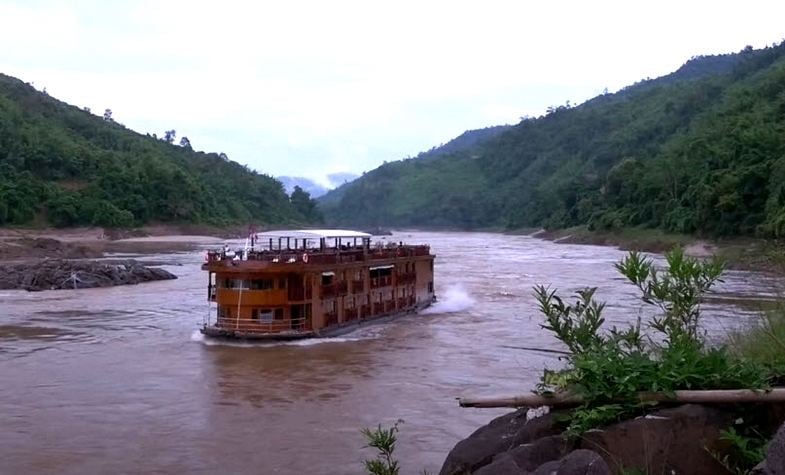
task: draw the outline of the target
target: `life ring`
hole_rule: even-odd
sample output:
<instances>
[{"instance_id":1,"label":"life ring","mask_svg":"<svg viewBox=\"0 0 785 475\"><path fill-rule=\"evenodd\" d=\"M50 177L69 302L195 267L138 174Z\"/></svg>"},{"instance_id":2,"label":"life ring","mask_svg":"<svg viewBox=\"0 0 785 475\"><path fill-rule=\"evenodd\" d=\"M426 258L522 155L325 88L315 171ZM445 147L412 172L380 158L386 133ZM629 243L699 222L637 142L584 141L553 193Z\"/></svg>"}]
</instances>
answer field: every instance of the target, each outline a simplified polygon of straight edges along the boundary
<instances>
[{"instance_id":1,"label":"life ring","mask_svg":"<svg viewBox=\"0 0 785 475\"><path fill-rule=\"evenodd\" d=\"M302 255L302 259L303 263L308 263L309 257L307 253L305 253Z\"/></svg>"}]
</instances>

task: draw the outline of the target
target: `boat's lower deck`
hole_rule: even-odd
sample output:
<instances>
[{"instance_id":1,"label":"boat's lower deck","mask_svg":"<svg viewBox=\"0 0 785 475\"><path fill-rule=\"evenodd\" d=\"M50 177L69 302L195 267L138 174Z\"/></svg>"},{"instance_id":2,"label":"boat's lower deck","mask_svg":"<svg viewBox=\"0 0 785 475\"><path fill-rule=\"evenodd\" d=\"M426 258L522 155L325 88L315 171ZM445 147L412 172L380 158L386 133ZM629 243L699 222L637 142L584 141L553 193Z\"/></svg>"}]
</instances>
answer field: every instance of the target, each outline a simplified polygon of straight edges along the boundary
<instances>
[{"instance_id":1,"label":"boat's lower deck","mask_svg":"<svg viewBox=\"0 0 785 475\"><path fill-rule=\"evenodd\" d=\"M409 306L395 311L324 327L318 331L308 330L297 330L273 332L257 331L245 329L235 329L230 326L216 325L205 325L200 330L202 334L215 338L238 340L275 341L282 341L308 338L333 337L348 333L370 323L378 323L391 320L398 317L414 313L429 306L432 302L426 302Z\"/></svg>"}]
</instances>

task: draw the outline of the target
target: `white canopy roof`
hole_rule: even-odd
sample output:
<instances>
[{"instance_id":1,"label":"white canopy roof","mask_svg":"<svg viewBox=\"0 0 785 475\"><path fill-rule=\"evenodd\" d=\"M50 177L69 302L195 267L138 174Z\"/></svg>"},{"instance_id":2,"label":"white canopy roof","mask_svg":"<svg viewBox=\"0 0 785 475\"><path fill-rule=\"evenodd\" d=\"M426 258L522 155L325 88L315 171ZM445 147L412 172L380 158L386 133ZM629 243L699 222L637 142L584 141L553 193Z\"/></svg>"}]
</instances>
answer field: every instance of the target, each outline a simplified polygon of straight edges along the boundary
<instances>
[{"instance_id":1,"label":"white canopy roof","mask_svg":"<svg viewBox=\"0 0 785 475\"><path fill-rule=\"evenodd\" d=\"M331 229L308 229L306 230L292 230L270 231L256 234L260 239L269 238L287 238L310 239L333 238L370 238L371 234L351 230Z\"/></svg>"}]
</instances>

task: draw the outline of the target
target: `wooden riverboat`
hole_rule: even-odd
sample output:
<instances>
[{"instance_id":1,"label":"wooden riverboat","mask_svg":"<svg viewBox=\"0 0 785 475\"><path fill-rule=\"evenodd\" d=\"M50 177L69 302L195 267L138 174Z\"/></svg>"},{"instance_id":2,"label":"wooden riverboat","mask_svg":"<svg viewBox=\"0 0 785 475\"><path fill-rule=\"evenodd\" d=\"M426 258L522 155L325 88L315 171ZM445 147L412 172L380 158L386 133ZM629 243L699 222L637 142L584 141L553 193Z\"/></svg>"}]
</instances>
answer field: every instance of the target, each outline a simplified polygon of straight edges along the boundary
<instances>
[{"instance_id":1,"label":"wooden riverboat","mask_svg":"<svg viewBox=\"0 0 785 475\"><path fill-rule=\"evenodd\" d=\"M353 330L363 323L414 312L434 302L434 257L428 245L409 245L402 242L371 242L371 234L344 230L300 230L252 234L242 250L231 250L226 245L222 251L208 251L202 269L208 272L208 299L211 308L201 330L203 334L214 337L249 339L288 339L333 336Z\"/></svg>"}]
</instances>

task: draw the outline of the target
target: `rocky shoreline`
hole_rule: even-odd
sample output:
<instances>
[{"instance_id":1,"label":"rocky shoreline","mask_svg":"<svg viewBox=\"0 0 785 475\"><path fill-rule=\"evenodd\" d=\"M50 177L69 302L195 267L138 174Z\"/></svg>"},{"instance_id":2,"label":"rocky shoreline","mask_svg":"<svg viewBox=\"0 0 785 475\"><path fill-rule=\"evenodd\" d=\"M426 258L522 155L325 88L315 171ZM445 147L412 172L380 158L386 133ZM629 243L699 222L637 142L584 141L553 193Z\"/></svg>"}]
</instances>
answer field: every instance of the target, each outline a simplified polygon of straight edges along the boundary
<instances>
[{"instance_id":1,"label":"rocky shoreline","mask_svg":"<svg viewBox=\"0 0 785 475\"><path fill-rule=\"evenodd\" d=\"M457 444L450 452L441 468L440 475L514 475L525 474L548 475L597 475L633 473L665 473L707 475L732 473L722 462L722 454L728 450L729 442L721 436L723 431L745 422L733 411L717 406L689 404L656 410L646 415L585 433L580 438L570 438L563 434L564 427L560 422L560 411L537 417L527 417L527 410L523 409L498 417ZM751 472L758 475L785 475L785 425L778 427L785 419L785 405L761 405L754 407L751 415L762 422L760 430L775 435L769 446L766 459Z\"/></svg>"},{"instance_id":2,"label":"rocky shoreline","mask_svg":"<svg viewBox=\"0 0 785 475\"><path fill-rule=\"evenodd\" d=\"M16 264L0 265L0 289L4 290L17 289L32 291L91 288L138 284L144 282L173 279L178 278L173 274L160 268L146 266L135 260L131 259L119 261L105 261L49 259L39 261Z\"/></svg>"}]
</instances>

